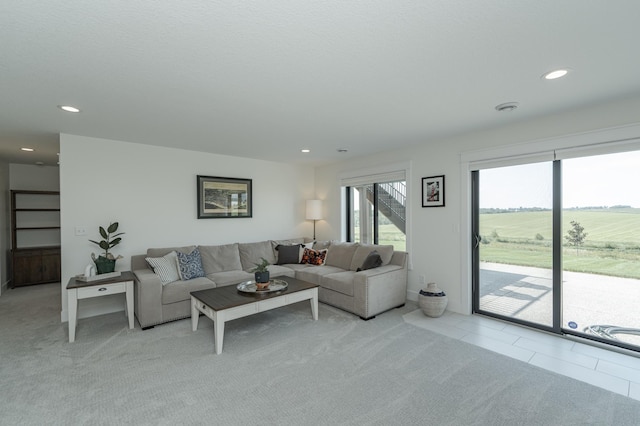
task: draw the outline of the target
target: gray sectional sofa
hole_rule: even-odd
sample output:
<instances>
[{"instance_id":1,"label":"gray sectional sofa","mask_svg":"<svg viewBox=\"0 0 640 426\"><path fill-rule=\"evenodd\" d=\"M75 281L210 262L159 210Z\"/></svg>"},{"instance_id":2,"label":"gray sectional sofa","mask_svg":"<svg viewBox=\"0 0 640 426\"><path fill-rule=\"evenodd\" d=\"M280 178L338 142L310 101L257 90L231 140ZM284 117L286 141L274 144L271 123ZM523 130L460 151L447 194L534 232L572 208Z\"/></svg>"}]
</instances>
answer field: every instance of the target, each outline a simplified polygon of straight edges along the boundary
<instances>
[{"instance_id":1,"label":"gray sectional sofa","mask_svg":"<svg viewBox=\"0 0 640 426\"><path fill-rule=\"evenodd\" d=\"M131 259L131 268L136 277L135 288L135 314L140 324L144 328L190 316L190 292L205 289L236 284L253 279L252 268L263 258L270 262L269 270L272 277L288 276L319 284L319 301L355 314L364 319L369 319L387 310L404 305L407 291L407 252L394 251L393 246L372 245L337 242L312 242L314 250L327 250L324 265L316 265L278 262L284 248L309 242L302 238L277 241L272 240L250 243L198 246L204 276L186 280L179 279L169 282L173 278L161 277L151 267L145 258L160 258L174 251L187 254L195 250L197 246L157 248L149 248L146 254L134 255ZM358 271L374 249L380 255L381 265L374 268Z\"/></svg>"}]
</instances>

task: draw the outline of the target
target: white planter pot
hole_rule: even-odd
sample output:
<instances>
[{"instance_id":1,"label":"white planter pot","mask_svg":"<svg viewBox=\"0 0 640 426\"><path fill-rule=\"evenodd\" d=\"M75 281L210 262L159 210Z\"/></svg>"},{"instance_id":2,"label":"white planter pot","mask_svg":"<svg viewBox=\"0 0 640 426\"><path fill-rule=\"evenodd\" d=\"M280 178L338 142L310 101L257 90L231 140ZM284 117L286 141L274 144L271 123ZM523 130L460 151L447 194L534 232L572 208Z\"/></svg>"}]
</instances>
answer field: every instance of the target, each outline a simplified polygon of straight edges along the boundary
<instances>
[{"instance_id":1,"label":"white planter pot","mask_svg":"<svg viewBox=\"0 0 640 426\"><path fill-rule=\"evenodd\" d=\"M426 316L433 317L440 317L444 312L448 303L448 298L444 292L437 287L435 283L429 283L426 290L421 290L419 296L419 307Z\"/></svg>"}]
</instances>

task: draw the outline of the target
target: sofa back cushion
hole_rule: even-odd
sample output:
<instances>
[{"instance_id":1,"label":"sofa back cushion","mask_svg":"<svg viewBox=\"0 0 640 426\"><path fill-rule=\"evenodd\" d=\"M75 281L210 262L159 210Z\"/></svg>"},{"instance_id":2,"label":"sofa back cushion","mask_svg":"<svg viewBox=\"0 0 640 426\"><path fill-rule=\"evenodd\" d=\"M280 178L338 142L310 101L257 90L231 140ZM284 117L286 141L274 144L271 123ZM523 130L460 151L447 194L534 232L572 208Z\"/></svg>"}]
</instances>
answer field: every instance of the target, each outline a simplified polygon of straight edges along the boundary
<instances>
[{"instance_id":1,"label":"sofa back cushion","mask_svg":"<svg viewBox=\"0 0 640 426\"><path fill-rule=\"evenodd\" d=\"M358 268L362 268L364 262L368 255L373 251L377 251L382 261L382 265L386 265L390 262L393 255L394 249L394 245L383 245L363 244L359 244L352 258L349 269L355 272Z\"/></svg>"},{"instance_id":2,"label":"sofa back cushion","mask_svg":"<svg viewBox=\"0 0 640 426\"><path fill-rule=\"evenodd\" d=\"M241 271L242 267L238 245L238 243L231 244L210 246L199 246L201 254L203 267L206 275L218 272L235 271L233 270Z\"/></svg>"},{"instance_id":3,"label":"sofa back cushion","mask_svg":"<svg viewBox=\"0 0 640 426\"><path fill-rule=\"evenodd\" d=\"M247 243L240 243L238 244L242 269L245 271L249 271L254 268L256 263L260 263L262 258L266 259L271 264L276 264L276 256L271 241L261 241L263 242Z\"/></svg>"},{"instance_id":4,"label":"sofa back cushion","mask_svg":"<svg viewBox=\"0 0 640 426\"><path fill-rule=\"evenodd\" d=\"M147 257L160 257L164 256L172 251L179 252L187 254L191 253L196 247L194 244L190 246L177 247L161 248L149 248L147 251Z\"/></svg>"},{"instance_id":5,"label":"sofa back cushion","mask_svg":"<svg viewBox=\"0 0 640 426\"><path fill-rule=\"evenodd\" d=\"M275 249L276 246L281 245L290 245L301 244L305 243L305 239L302 237L298 238L296 238L281 240L272 240L271 243L274 249Z\"/></svg>"},{"instance_id":6,"label":"sofa back cushion","mask_svg":"<svg viewBox=\"0 0 640 426\"><path fill-rule=\"evenodd\" d=\"M318 250L327 249L329 248L332 242L333 241L327 240L323 241L316 241L314 242L312 247L314 250Z\"/></svg>"},{"instance_id":7,"label":"sofa back cushion","mask_svg":"<svg viewBox=\"0 0 640 426\"><path fill-rule=\"evenodd\" d=\"M340 268L345 270L349 270L351 266L353 257L360 243L354 243L332 242L328 250L325 263L326 265Z\"/></svg>"}]
</instances>

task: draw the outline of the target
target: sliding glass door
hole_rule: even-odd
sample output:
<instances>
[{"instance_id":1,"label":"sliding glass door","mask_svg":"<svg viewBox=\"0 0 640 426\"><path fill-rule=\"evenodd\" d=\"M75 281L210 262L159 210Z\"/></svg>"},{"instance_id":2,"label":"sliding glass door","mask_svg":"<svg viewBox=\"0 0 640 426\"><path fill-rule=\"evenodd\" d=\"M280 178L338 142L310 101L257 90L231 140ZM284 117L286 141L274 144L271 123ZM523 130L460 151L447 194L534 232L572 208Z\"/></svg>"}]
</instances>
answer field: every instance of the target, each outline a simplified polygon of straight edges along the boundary
<instances>
[{"instance_id":1,"label":"sliding glass door","mask_svg":"<svg viewBox=\"0 0 640 426\"><path fill-rule=\"evenodd\" d=\"M477 173L476 199L477 203L476 215L477 227L475 242L477 257L476 307L479 312L546 327L553 327L553 254L552 247L553 225L552 205L553 201L553 183L552 162L540 163L482 170Z\"/></svg>"},{"instance_id":2,"label":"sliding glass door","mask_svg":"<svg viewBox=\"0 0 640 426\"><path fill-rule=\"evenodd\" d=\"M634 350L640 350L640 316L637 311L640 298L640 192L636 187L640 181L640 151L477 170L473 174L473 273L474 311L558 333L572 334Z\"/></svg>"},{"instance_id":3,"label":"sliding glass door","mask_svg":"<svg viewBox=\"0 0 640 426\"><path fill-rule=\"evenodd\" d=\"M632 152L571 159L563 161L563 263L564 267L562 289L563 328L568 331L597 337L616 343L626 343L640 346L640 192L637 187L640 182L640 152Z\"/></svg>"}]
</instances>

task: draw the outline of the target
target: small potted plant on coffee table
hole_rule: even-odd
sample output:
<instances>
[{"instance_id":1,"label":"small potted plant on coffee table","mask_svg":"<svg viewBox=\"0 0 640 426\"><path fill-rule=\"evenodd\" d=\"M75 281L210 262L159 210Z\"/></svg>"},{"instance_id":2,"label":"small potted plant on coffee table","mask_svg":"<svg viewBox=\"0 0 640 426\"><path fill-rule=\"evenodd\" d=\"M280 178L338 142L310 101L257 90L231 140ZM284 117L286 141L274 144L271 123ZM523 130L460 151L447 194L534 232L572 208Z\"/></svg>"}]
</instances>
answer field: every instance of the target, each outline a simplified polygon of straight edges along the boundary
<instances>
[{"instance_id":1,"label":"small potted plant on coffee table","mask_svg":"<svg viewBox=\"0 0 640 426\"><path fill-rule=\"evenodd\" d=\"M255 263L256 267L251 270L254 274L257 290L263 290L269 287L270 274L267 267L271 264L267 260L261 257L261 263Z\"/></svg>"}]
</instances>

